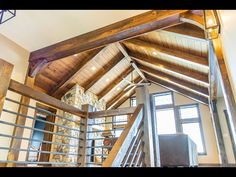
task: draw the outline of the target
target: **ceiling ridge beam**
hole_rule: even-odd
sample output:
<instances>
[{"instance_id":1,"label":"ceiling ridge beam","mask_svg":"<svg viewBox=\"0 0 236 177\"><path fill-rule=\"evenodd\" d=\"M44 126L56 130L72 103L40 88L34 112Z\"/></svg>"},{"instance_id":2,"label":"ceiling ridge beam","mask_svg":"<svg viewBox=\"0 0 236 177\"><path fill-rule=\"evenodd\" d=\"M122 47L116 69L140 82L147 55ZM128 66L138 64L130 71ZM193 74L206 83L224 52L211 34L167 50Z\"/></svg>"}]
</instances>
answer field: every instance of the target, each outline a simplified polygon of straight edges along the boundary
<instances>
[{"instance_id":1,"label":"ceiling ridge beam","mask_svg":"<svg viewBox=\"0 0 236 177\"><path fill-rule=\"evenodd\" d=\"M204 97L205 96L199 95L197 94L187 90L183 88L181 88L175 85L163 80L159 79L148 74L145 74L147 79L152 82L156 84L160 85L170 90L174 91L183 95L194 100L204 104L208 105L208 98Z\"/></svg>"},{"instance_id":2,"label":"ceiling ridge beam","mask_svg":"<svg viewBox=\"0 0 236 177\"><path fill-rule=\"evenodd\" d=\"M140 63L140 61L143 62L151 64L154 66L161 68L163 68L170 71L180 74L187 77L195 79L206 84L209 84L208 75L195 70L191 70L185 67L168 62L160 59L148 56L144 56L143 54L133 53L135 52L129 52L129 55L136 61Z\"/></svg>"},{"instance_id":3,"label":"ceiling ridge beam","mask_svg":"<svg viewBox=\"0 0 236 177\"><path fill-rule=\"evenodd\" d=\"M112 100L108 102L107 105L107 109L110 109L111 107L112 106L116 103L121 99L122 99L122 96L123 98L126 93L127 95L127 93L135 88L135 86L133 86L127 85L123 90L112 98L109 100ZM141 77L139 77L135 79L134 82L135 84L140 83L143 81Z\"/></svg>"},{"instance_id":4,"label":"ceiling ridge beam","mask_svg":"<svg viewBox=\"0 0 236 177\"><path fill-rule=\"evenodd\" d=\"M142 65L139 64L138 66L142 72L148 73L156 76L159 78L168 82L170 81L184 86L195 91L205 95L208 96L209 96L208 88L192 83L188 81L183 80L172 75L164 73L165 72L158 71L149 67Z\"/></svg>"},{"instance_id":5,"label":"ceiling ridge beam","mask_svg":"<svg viewBox=\"0 0 236 177\"><path fill-rule=\"evenodd\" d=\"M88 90L94 85L106 74L120 62L124 58L123 54L119 52L120 53L118 53L107 63L98 71L93 75L95 76L89 79L84 83L82 87L83 87L85 92Z\"/></svg>"},{"instance_id":6,"label":"ceiling ridge beam","mask_svg":"<svg viewBox=\"0 0 236 177\"><path fill-rule=\"evenodd\" d=\"M61 81L61 82L57 84L57 86L53 88L53 89L49 91L49 95L54 96L58 95L60 93L61 89L68 85L77 75L86 64L101 53L103 51L104 47L101 48L97 49L96 49L92 51L88 52L90 53L87 57L77 64L73 70L65 77Z\"/></svg>"},{"instance_id":7,"label":"ceiling ridge beam","mask_svg":"<svg viewBox=\"0 0 236 177\"><path fill-rule=\"evenodd\" d=\"M111 82L112 83L107 85L109 86L107 86L99 92L97 96L98 96L98 100L102 99L107 94L115 87L120 84L123 80L123 78L125 78L134 70L132 69L134 68L130 67L128 68L124 71Z\"/></svg>"},{"instance_id":8,"label":"ceiling ridge beam","mask_svg":"<svg viewBox=\"0 0 236 177\"><path fill-rule=\"evenodd\" d=\"M173 49L161 46L157 44L145 41L146 40L136 39L130 39L122 42L125 44L130 44L147 48L151 51L155 51L158 53L162 54L167 55L171 58L177 58L183 61L184 62L190 62L193 64L195 64L209 68L209 66L208 59L206 58L191 54L186 52L178 51L177 49Z\"/></svg>"},{"instance_id":9,"label":"ceiling ridge beam","mask_svg":"<svg viewBox=\"0 0 236 177\"><path fill-rule=\"evenodd\" d=\"M63 58L85 51L101 47L116 42L135 37L154 30L162 29L182 23L180 20L180 15L183 13L188 12L188 10L152 10L123 20L109 25L87 33L71 38L49 46L40 49L32 52L31 51L29 60L30 64L39 60L45 59L48 62L56 60Z\"/></svg>"}]
</instances>

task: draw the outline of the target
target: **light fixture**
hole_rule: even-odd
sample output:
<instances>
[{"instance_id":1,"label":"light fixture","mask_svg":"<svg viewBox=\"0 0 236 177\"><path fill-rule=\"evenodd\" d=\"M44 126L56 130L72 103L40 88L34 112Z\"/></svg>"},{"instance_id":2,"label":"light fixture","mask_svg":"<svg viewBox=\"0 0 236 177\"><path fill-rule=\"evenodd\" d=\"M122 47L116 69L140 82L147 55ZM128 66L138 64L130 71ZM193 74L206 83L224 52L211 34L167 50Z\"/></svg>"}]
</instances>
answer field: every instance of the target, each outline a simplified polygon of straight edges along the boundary
<instances>
[{"instance_id":1,"label":"light fixture","mask_svg":"<svg viewBox=\"0 0 236 177\"><path fill-rule=\"evenodd\" d=\"M106 82L110 81L109 77L108 79L107 77Z\"/></svg>"},{"instance_id":2,"label":"light fixture","mask_svg":"<svg viewBox=\"0 0 236 177\"><path fill-rule=\"evenodd\" d=\"M2 24L7 21L16 16L16 10L0 10L0 24Z\"/></svg>"},{"instance_id":3,"label":"light fixture","mask_svg":"<svg viewBox=\"0 0 236 177\"><path fill-rule=\"evenodd\" d=\"M117 87L117 91L121 90L120 89L120 87Z\"/></svg>"},{"instance_id":4,"label":"light fixture","mask_svg":"<svg viewBox=\"0 0 236 177\"><path fill-rule=\"evenodd\" d=\"M215 11L217 10L204 10L204 17L205 31L207 39L213 39L217 38L219 33L220 33L220 23L217 12Z\"/></svg>"},{"instance_id":5,"label":"light fixture","mask_svg":"<svg viewBox=\"0 0 236 177\"><path fill-rule=\"evenodd\" d=\"M153 51L155 52L151 52L155 55L157 55L157 52Z\"/></svg>"},{"instance_id":6,"label":"light fixture","mask_svg":"<svg viewBox=\"0 0 236 177\"><path fill-rule=\"evenodd\" d=\"M75 57L76 57L79 55L77 54L72 55Z\"/></svg>"},{"instance_id":7,"label":"light fixture","mask_svg":"<svg viewBox=\"0 0 236 177\"><path fill-rule=\"evenodd\" d=\"M91 70L95 71L96 69L96 67L94 66L90 68L92 69Z\"/></svg>"}]
</instances>

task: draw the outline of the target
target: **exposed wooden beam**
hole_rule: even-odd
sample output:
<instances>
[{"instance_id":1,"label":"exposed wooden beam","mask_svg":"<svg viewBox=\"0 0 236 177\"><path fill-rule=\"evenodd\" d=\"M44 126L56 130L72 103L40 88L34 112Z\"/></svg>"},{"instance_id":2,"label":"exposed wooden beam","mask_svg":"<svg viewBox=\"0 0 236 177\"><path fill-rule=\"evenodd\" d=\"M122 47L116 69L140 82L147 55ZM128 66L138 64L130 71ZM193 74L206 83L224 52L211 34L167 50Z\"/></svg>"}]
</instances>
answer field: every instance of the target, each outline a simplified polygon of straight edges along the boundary
<instances>
[{"instance_id":1,"label":"exposed wooden beam","mask_svg":"<svg viewBox=\"0 0 236 177\"><path fill-rule=\"evenodd\" d=\"M204 20L203 16L195 13L193 13L190 11L187 12L182 14L181 15L180 20L183 22L192 24L199 27L200 28L204 30L205 30L204 24Z\"/></svg>"},{"instance_id":2,"label":"exposed wooden beam","mask_svg":"<svg viewBox=\"0 0 236 177\"><path fill-rule=\"evenodd\" d=\"M173 33L184 36L185 37L191 38L199 40L206 40L205 36L205 32L201 28L197 27L194 25L188 23L185 23L181 24L167 28L162 31L166 31L172 33Z\"/></svg>"},{"instance_id":3,"label":"exposed wooden beam","mask_svg":"<svg viewBox=\"0 0 236 177\"><path fill-rule=\"evenodd\" d=\"M79 72L83 67L84 66L96 56L102 51L103 51L104 48L98 48L100 49L96 49L88 53L88 56L82 60L83 61L77 64L79 65L76 65L74 69L65 77L64 78L58 85L51 90L49 91L49 95L54 96L58 95L61 91L61 89L62 89L68 85L77 75Z\"/></svg>"},{"instance_id":4,"label":"exposed wooden beam","mask_svg":"<svg viewBox=\"0 0 236 177\"><path fill-rule=\"evenodd\" d=\"M163 80L163 79L168 82L171 81L169 82L174 82L179 84L196 91L200 93L204 94L208 96L209 95L208 90L208 88L197 85L179 78L175 77L172 75L167 74L157 70L151 68L146 66L140 65L137 66L141 69L140 70L146 73L152 74Z\"/></svg>"},{"instance_id":5,"label":"exposed wooden beam","mask_svg":"<svg viewBox=\"0 0 236 177\"><path fill-rule=\"evenodd\" d=\"M10 63L9 63L4 60L0 58L0 76L1 80L0 89L0 117L1 115L4 103L8 89L10 82L11 77L13 70L14 66Z\"/></svg>"},{"instance_id":6,"label":"exposed wooden beam","mask_svg":"<svg viewBox=\"0 0 236 177\"><path fill-rule=\"evenodd\" d=\"M135 86L131 86L130 88L130 85L127 85L123 90L114 97L107 103L107 109L110 109L111 107L112 106L121 99L122 99L122 97L126 96L128 92L129 92L135 88ZM139 77L135 79L134 82L135 83L139 83L143 80Z\"/></svg>"},{"instance_id":7,"label":"exposed wooden beam","mask_svg":"<svg viewBox=\"0 0 236 177\"><path fill-rule=\"evenodd\" d=\"M91 112L87 113L89 114L89 118L93 118L106 117L110 117L114 116L121 115L133 114L136 108L137 107L125 107L127 108L123 108L108 110L101 111Z\"/></svg>"},{"instance_id":8,"label":"exposed wooden beam","mask_svg":"<svg viewBox=\"0 0 236 177\"><path fill-rule=\"evenodd\" d=\"M132 66L139 75L145 82L146 80L146 79L144 75L139 69L130 57L127 52L123 45L124 44L120 44L118 41L116 44L117 47L122 53L125 57L126 60L127 58L128 62L130 62Z\"/></svg>"},{"instance_id":9,"label":"exposed wooden beam","mask_svg":"<svg viewBox=\"0 0 236 177\"><path fill-rule=\"evenodd\" d=\"M98 92L98 98L99 100L105 96L107 94L115 87L120 84L123 80L123 78L125 78L134 70L132 69L134 68L130 67L128 68L113 80L111 84L110 84L101 91L100 92L99 94Z\"/></svg>"},{"instance_id":10,"label":"exposed wooden beam","mask_svg":"<svg viewBox=\"0 0 236 177\"><path fill-rule=\"evenodd\" d=\"M35 100L46 104L55 108L57 108L70 113L78 116L85 117L85 112L84 112L77 108L73 106L67 104L59 100L44 93L39 92L25 85L13 80L10 81L9 90L10 90L19 94L23 96L31 98Z\"/></svg>"},{"instance_id":11,"label":"exposed wooden beam","mask_svg":"<svg viewBox=\"0 0 236 177\"><path fill-rule=\"evenodd\" d=\"M191 70L182 66L171 63L157 58L152 57L137 53L129 52L129 54L134 60L148 63L160 68L161 68L178 73L185 76L192 78L205 83L207 84L209 83L208 79L208 75L200 72L199 71Z\"/></svg>"},{"instance_id":12,"label":"exposed wooden beam","mask_svg":"<svg viewBox=\"0 0 236 177\"><path fill-rule=\"evenodd\" d=\"M161 29L181 23L180 20L180 14L189 11L187 10L153 10L115 23L87 33L71 38L53 45L31 52L29 61L31 62L44 59L48 61L52 61L69 56L81 52L110 44L119 41L134 37L148 32L156 30Z\"/></svg>"},{"instance_id":13,"label":"exposed wooden beam","mask_svg":"<svg viewBox=\"0 0 236 177\"><path fill-rule=\"evenodd\" d=\"M190 54L190 53L178 51L177 49L169 48L164 47L153 43L148 42L138 39L129 39L131 40L123 41L123 42L128 48L127 44L130 45L130 44L133 45L141 47L143 47L147 50L152 52L154 51L158 53L167 55L172 58L177 58L183 60L183 62L187 61L192 63L194 64L198 64L202 66L208 67L208 60L209 59L205 58Z\"/></svg>"},{"instance_id":14,"label":"exposed wooden beam","mask_svg":"<svg viewBox=\"0 0 236 177\"><path fill-rule=\"evenodd\" d=\"M136 91L134 90L136 89L133 89L128 96L125 96L121 99L113 106L111 107L114 109L116 109L120 106L128 99L133 95L134 95Z\"/></svg>"},{"instance_id":15,"label":"exposed wooden beam","mask_svg":"<svg viewBox=\"0 0 236 177\"><path fill-rule=\"evenodd\" d=\"M165 81L152 76L148 74L145 74L147 79L152 82L156 84L160 85L170 90L174 91L183 95L194 100L204 104L208 105L208 99L206 97L196 94L192 92L176 86L176 85L170 83Z\"/></svg>"},{"instance_id":16,"label":"exposed wooden beam","mask_svg":"<svg viewBox=\"0 0 236 177\"><path fill-rule=\"evenodd\" d=\"M96 83L107 73L116 65L121 61L124 57L122 53L119 53L113 57L106 65L94 74L94 77L91 78L86 81L82 86L85 90L85 92L89 89Z\"/></svg>"}]
</instances>

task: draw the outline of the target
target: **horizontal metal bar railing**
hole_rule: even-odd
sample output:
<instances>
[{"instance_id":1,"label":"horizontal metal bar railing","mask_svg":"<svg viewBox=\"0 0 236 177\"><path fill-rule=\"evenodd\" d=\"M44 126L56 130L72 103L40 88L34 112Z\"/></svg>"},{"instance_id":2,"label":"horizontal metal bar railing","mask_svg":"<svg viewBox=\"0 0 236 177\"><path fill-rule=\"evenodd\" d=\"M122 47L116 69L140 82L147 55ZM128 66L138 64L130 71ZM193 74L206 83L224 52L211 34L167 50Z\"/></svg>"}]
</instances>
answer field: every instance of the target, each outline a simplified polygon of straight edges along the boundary
<instances>
[{"instance_id":1,"label":"horizontal metal bar railing","mask_svg":"<svg viewBox=\"0 0 236 177\"><path fill-rule=\"evenodd\" d=\"M0 123L12 126L23 128L27 129L34 130L41 132L52 134L59 135L57 136L62 136L70 138L83 140L83 139L76 137L68 135L65 135L60 133L52 132L40 129L28 127L29 126L17 125L16 124L3 121L0 121Z\"/></svg>"},{"instance_id":2,"label":"horizontal metal bar railing","mask_svg":"<svg viewBox=\"0 0 236 177\"><path fill-rule=\"evenodd\" d=\"M65 146L74 147L78 147L77 145L64 144L64 143L55 142L42 140L43 141L40 140L28 138L23 137L11 136L13 135L0 134L0 136L5 137L19 139L25 140L38 142L48 144L52 144ZM79 148L83 148L81 147L79 147Z\"/></svg>"},{"instance_id":3,"label":"horizontal metal bar railing","mask_svg":"<svg viewBox=\"0 0 236 177\"><path fill-rule=\"evenodd\" d=\"M88 146L85 148L110 148L114 146L112 146Z\"/></svg>"},{"instance_id":4,"label":"horizontal metal bar railing","mask_svg":"<svg viewBox=\"0 0 236 177\"><path fill-rule=\"evenodd\" d=\"M117 128L115 129L102 130L90 131L86 132L89 133L93 133L104 132L115 131L119 130L123 130L125 128Z\"/></svg>"},{"instance_id":5,"label":"horizontal metal bar railing","mask_svg":"<svg viewBox=\"0 0 236 177\"><path fill-rule=\"evenodd\" d=\"M121 123L127 123L127 121L118 121L116 122L110 122L98 123L92 124L88 124L88 126L99 125L108 124Z\"/></svg>"},{"instance_id":6,"label":"horizontal metal bar railing","mask_svg":"<svg viewBox=\"0 0 236 177\"><path fill-rule=\"evenodd\" d=\"M108 156L108 154L88 154L85 156Z\"/></svg>"},{"instance_id":7,"label":"horizontal metal bar railing","mask_svg":"<svg viewBox=\"0 0 236 177\"><path fill-rule=\"evenodd\" d=\"M0 149L5 150L21 151L32 152L39 152L45 154L55 154L66 155L81 156L81 154L73 153L68 153L58 152L44 151L37 150L23 149L12 148L4 147L0 147Z\"/></svg>"},{"instance_id":8,"label":"horizontal metal bar railing","mask_svg":"<svg viewBox=\"0 0 236 177\"><path fill-rule=\"evenodd\" d=\"M43 112L54 116L60 118L73 122L78 123L78 121L66 118L66 117L56 114L44 109L28 105L21 103L18 101L8 98L5 99L5 100L18 104L29 108L37 110L39 112ZM84 125L82 122L81 125Z\"/></svg>"},{"instance_id":9,"label":"horizontal metal bar railing","mask_svg":"<svg viewBox=\"0 0 236 177\"><path fill-rule=\"evenodd\" d=\"M82 163L67 162L42 162L28 161L22 161L8 160L0 160L0 163L8 163L23 164L40 164L45 165L45 164L64 165L68 165L68 164L72 165L72 164L76 165L80 165Z\"/></svg>"},{"instance_id":10,"label":"horizontal metal bar railing","mask_svg":"<svg viewBox=\"0 0 236 177\"><path fill-rule=\"evenodd\" d=\"M71 130L78 131L83 133L85 131L81 131L78 129L76 129L65 126L51 122L40 119L35 118L31 116L26 115L14 112L15 111L6 110L8 109L3 109L3 111L8 113L21 116L32 120L35 120L49 124L60 127Z\"/></svg>"}]
</instances>

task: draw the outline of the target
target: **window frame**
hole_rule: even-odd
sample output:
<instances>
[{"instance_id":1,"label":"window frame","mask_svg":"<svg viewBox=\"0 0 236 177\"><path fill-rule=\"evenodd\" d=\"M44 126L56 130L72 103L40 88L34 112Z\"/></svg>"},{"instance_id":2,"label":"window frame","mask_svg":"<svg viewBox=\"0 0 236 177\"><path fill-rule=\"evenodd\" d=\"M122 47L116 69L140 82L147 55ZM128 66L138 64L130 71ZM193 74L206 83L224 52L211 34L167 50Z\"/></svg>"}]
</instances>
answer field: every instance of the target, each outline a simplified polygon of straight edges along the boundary
<instances>
[{"instance_id":1,"label":"window frame","mask_svg":"<svg viewBox=\"0 0 236 177\"><path fill-rule=\"evenodd\" d=\"M183 131L183 126L181 125L185 124L192 123L197 123L199 124L201 139L202 139L203 151L204 152L198 152L198 155L207 155L205 140L205 135L203 130L201 114L200 113L199 103L195 103L191 104L184 104L176 106L177 118L179 123L178 124L179 127L178 127L181 133L185 133ZM198 114L198 118L193 118L181 119L181 116L180 109L184 107L194 107L192 106L196 106Z\"/></svg>"}]
</instances>

